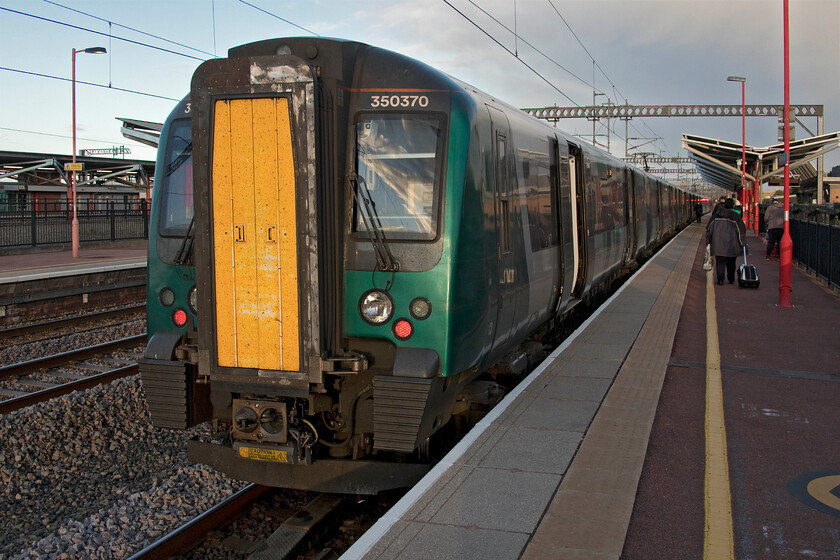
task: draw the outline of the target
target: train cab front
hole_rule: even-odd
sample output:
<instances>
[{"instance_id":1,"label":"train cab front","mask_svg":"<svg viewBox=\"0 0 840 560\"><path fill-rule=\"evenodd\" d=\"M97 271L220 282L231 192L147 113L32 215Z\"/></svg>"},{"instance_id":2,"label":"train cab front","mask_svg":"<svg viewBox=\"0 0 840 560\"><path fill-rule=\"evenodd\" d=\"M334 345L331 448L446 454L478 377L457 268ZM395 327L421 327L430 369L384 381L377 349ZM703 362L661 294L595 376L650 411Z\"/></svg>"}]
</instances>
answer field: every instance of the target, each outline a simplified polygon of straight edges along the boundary
<instances>
[{"instance_id":1,"label":"train cab front","mask_svg":"<svg viewBox=\"0 0 840 560\"><path fill-rule=\"evenodd\" d=\"M147 267L147 321L148 343L139 366L146 404L154 426L163 428L183 429L207 420L210 414L208 386L198 383L194 353L189 350L195 348L197 335L197 294L193 252L194 229L193 214L191 118L191 103L188 95L173 110L164 124L160 136L151 214Z\"/></svg>"},{"instance_id":2,"label":"train cab front","mask_svg":"<svg viewBox=\"0 0 840 560\"><path fill-rule=\"evenodd\" d=\"M189 458L210 465L234 477L268 485L348 493L368 493L413 485L429 468L416 458L415 450L448 419L456 394L444 376L447 298L442 215L450 90L429 81L445 79L429 71L397 73L410 83L389 82L396 55L357 43L318 39L287 39L260 42L231 49L229 58L204 62L193 76L192 91L195 197L195 256L198 297L198 373L209 388L217 439L188 443Z\"/></svg>"}]
</instances>

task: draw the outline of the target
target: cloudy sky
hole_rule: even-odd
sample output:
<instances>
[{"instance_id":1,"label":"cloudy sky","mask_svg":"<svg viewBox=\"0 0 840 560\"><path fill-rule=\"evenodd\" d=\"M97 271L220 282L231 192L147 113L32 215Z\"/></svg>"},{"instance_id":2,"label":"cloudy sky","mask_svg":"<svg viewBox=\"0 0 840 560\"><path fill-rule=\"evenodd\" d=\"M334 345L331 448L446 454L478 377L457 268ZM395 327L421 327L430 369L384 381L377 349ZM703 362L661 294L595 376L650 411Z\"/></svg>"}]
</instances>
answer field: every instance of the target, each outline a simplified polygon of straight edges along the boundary
<instances>
[{"instance_id":1,"label":"cloudy sky","mask_svg":"<svg viewBox=\"0 0 840 560\"><path fill-rule=\"evenodd\" d=\"M202 60L225 55L228 47L272 37L314 35L348 38L395 50L428 63L518 107L592 105L594 90L605 94L616 104L740 104L740 84L725 81L728 75L746 76L747 104L783 104L783 0L235 0L0 0L0 150L71 154L71 48L107 47L107 55L80 54L76 56L78 149L128 145L134 158L153 159L153 150L122 138L116 116L162 122L177 100L188 91L191 73ZM790 0L791 103L825 105L825 132L840 132L840 0ZM741 142L741 119L731 118L634 118L626 134L623 122L614 123L609 144L614 155L623 156L626 138L639 151L685 156L679 145L682 132ZM773 117L747 118L747 143L761 147L776 143L777 125ZM592 123L566 119L557 126L572 134L592 135ZM840 164L840 149L825 158L827 169ZM802 123L816 134L816 118L807 118ZM812 135L798 126L796 139Z\"/></svg>"}]
</instances>

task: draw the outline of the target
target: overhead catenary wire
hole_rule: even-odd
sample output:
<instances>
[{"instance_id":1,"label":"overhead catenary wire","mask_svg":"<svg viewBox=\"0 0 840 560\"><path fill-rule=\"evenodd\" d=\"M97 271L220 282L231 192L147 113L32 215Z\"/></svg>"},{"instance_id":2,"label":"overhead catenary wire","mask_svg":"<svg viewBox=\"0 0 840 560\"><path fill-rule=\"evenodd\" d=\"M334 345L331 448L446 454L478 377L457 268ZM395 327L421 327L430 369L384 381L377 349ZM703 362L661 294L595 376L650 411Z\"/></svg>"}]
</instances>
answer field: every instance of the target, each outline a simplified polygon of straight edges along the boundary
<instances>
[{"instance_id":1,"label":"overhead catenary wire","mask_svg":"<svg viewBox=\"0 0 840 560\"><path fill-rule=\"evenodd\" d=\"M592 84L563 66L551 57L521 36L518 31L518 20L514 14L516 29L512 29L479 5L473 0L467 0L472 6L480 11L498 25L513 35L516 42L521 41L550 62L586 86L592 88L595 92L606 96L608 100L624 98L627 103L627 98L621 93L617 86L610 78L588 50L578 35L552 2L547 0L580 45L593 64L593 71ZM489 32L461 11L453 6L448 0L443 0L446 4L515 58L576 106L580 108L580 105L554 85L544 76L534 69L521 58L517 48L513 51L506 47ZM596 78L595 73L596 68L605 77L612 87L612 96L600 91L594 83ZM653 142L660 142L666 152L670 151L660 135L653 131L647 123L643 122L644 126L654 134ZM625 138L612 127L609 127L610 132L620 140L628 142L630 138ZM629 119L627 125L640 135L645 134Z\"/></svg>"},{"instance_id":2,"label":"overhead catenary wire","mask_svg":"<svg viewBox=\"0 0 840 560\"><path fill-rule=\"evenodd\" d=\"M597 89L594 84L590 83L559 63L534 45L518 34L516 30L512 30L502 22L472 0L468 0L470 4L471 4L499 25L514 35L514 37L521 41L550 62L583 84L593 89Z\"/></svg>"},{"instance_id":3,"label":"overhead catenary wire","mask_svg":"<svg viewBox=\"0 0 840 560\"><path fill-rule=\"evenodd\" d=\"M141 30L136 28L110 21L106 19L59 3L52 0L43 0L44 2L97 20L103 22L128 30L171 44L189 49L207 55L211 57L215 56L214 54L197 48L150 33Z\"/></svg>"},{"instance_id":4,"label":"overhead catenary wire","mask_svg":"<svg viewBox=\"0 0 840 560\"><path fill-rule=\"evenodd\" d=\"M112 40L117 40L143 47L203 62L206 58L197 57L185 53L114 35L113 30L113 25L173 45L213 57L215 54L133 27L114 22L102 17L64 5L53 0L44 0L45 3L109 24L107 33L57 20L0 6L0 10L49 23L101 36L108 36L108 51L112 52ZM170 101L178 101L180 99L126 88L114 87L110 75L110 64L109 66L109 83L106 85L76 80L77 84L96 87ZM0 70L42 78L70 82L72 79L42 73L0 66ZM305 31L317 35L317 34L290 21L247 2L243 3ZM56 137L64 137L59 135L30 130L0 127L4 131ZM114 142L94 139L82 139L88 141L109 144ZM214 7L214 49L215 53L215 5Z\"/></svg>"},{"instance_id":5,"label":"overhead catenary wire","mask_svg":"<svg viewBox=\"0 0 840 560\"><path fill-rule=\"evenodd\" d=\"M591 60L593 65L593 84L595 82L594 69L597 68L610 84L615 93L616 101L620 95L627 102L627 97L622 94L616 85L585 46L580 38L565 18L554 4L552 0L547 0L548 3L563 22L580 46ZM649 130L661 141L660 135L654 131L649 125L643 121L644 126ZM631 123L630 126L640 134L644 134ZM667 145L663 143L665 150L669 152ZM598 89L593 85L593 91Z\"/></svg>"},{"instance_id":6,"label":"overhead catenary wire","mask_svg":"<svg viewBox=\"0 0 840 560\"><path fill-rule=\"evenodd\" d=\"M19 133L31 134L35 135L69 139L73 137L70 135L65 135L28 130L5 127L0 127L0 131L5 131ZM77 136L77 140L82 140L88 142L93 142L114 145L119 143L119 141L111 140L106 140L87 138Z\"/></svg>"},{"instance_id":7,"label":"overhead catenary wire","mask_svg":"<svg viewBox=\"0 0 840 560\"><path fill-rule=\"evenodd\" d=\"M458 13L477 28L489 38L504 49L510 54L563 96L577 107L582 107L579 104L558 88L526 62L516 53L506 47L486 30L451 4L448 0L443 0L447 5ZM495 17L479 6L472 0L466 0L472 5L528 46L541 55L588 87L591 87L597 91L597 88L558 63L546 54L519 35L516 31L511 29ZM620 134L613 130L612 133L621 140L625 140Z\"/></svg>"},{"instance_id":8,"label":"overhead catenary wire","mask_svg":"<svg viewBox=\"0 0 840 560\"><path fill-rule=\"evenodd\" d=\"M62 26L82 31L101 36L108 37L128 43L149 48L160 51L204 62L205 59L168 49L118 36L110 36L106 33L56 20L23 12L0 6L0 10L32 18Z\"/></svg>"},{"instance_id":9,"label":"overhead catenary wire","mask_svg":"<svg viewBox=\"0 0 840 560\"><path fill-rule=\"evenodd\" d=\"M601 72L607 79L613 87L617 91L616 87L600 66L592 55L588 50L572 28L553 3L552 0L547 0L548 2L569 30L592 61L593 63Z\"/></svg>"},{"instance_id":10,"label":"overhead catenary wire","mask_svg":"<svg viewBox=\"0 0 840 560\"><path fill-rule=\"evenodd\" d=\"M180 99L171 97L133 90L125 88L114 87L110 85L99 84L91 82L82 81L77 79L76 84L86 85L106 89L161 99L173 101L180 101ZM72 79L63 77L6 67L0 67L0 70L39 77L69 82L72 82Z\"/></svg>"},{"instance_id":11,"label":"overhead catenary wire","mask_svg":"<svg viewBox=\"0 0 840 560\"><path fill-rule=\"evenodd\" d=\"M446 4L488 37L491 40L507 52L552 88L576 106L580 107L580 105L541 74L534 68L517 55L469 17L460 10L454 6L447 0L442 0Z\"/></svg>"},{"instance_id":12,"label":"overhead catenary wire","mask_svg":"<svg viewBox=\"0 0 840 560\"><path fill-rule=\"evenodd\" d=\"M241 3L251 7L261 12L271 16L286 23L313 35L320 36L319 34L315 32L305 28L291 21L266 10L252 3L245 0L239 0Z\"/></svg>"}]
</instances>

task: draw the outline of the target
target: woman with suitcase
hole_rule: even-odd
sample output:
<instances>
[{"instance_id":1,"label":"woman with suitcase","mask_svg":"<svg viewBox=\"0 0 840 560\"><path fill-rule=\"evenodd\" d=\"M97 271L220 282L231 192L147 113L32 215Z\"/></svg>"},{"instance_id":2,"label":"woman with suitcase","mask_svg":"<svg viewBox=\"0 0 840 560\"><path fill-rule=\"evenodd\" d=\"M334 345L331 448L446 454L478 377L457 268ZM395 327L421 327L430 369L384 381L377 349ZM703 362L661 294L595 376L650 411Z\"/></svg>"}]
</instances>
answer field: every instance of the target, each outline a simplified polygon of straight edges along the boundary
<instances>
[{"instance_id":1,"label":"woman with suitcase","mask_svg":"<svg viewBox=\"0 0 840 560\"><path fill-rule=\"evenodd\" d=\"M736 260L743 248L746 231L746 226L738 213L734 211L735 201L731 198L727 198L724 203L724 208L714 219L710 220L706 230L706 240L710 247L710 254L715 257L716 264L715 268L717 284L722 286L725 276L730 285L735 282Z\"/></svg>"}]
</instances>

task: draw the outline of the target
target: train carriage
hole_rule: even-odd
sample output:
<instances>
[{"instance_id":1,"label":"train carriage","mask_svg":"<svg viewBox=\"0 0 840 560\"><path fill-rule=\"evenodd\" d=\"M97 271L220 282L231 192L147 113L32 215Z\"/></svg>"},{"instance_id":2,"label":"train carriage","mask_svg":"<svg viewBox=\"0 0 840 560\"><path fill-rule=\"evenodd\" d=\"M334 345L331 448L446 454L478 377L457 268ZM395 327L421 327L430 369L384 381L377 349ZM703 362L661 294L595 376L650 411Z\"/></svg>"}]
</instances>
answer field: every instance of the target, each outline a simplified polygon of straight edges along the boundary
<instances>
[{"instance_id":1,"label":"train carriage","mask_svg":"<svg viewBox=\"0 0 840 560\"><path fill-rule=\"evenodd\" d=\"M164 192L155 201L149 271L149 343L140 370L154 423L179 428L213 419L219 438L189 443L190 456L237 477L265 484L339 492L372 492L410 484L426 471L428 440L455 415L466 415L488 387L475 382L482 373L521 374L542 356L544 339L576 305L606 291L687 220L684 195L648 175L430 67L396 53L354 42L315 38L265 40L231 49L228 58L204 62L194 74L190 96L174 111L163 131L158 165Z\"/></svg>"}]
</instances>

